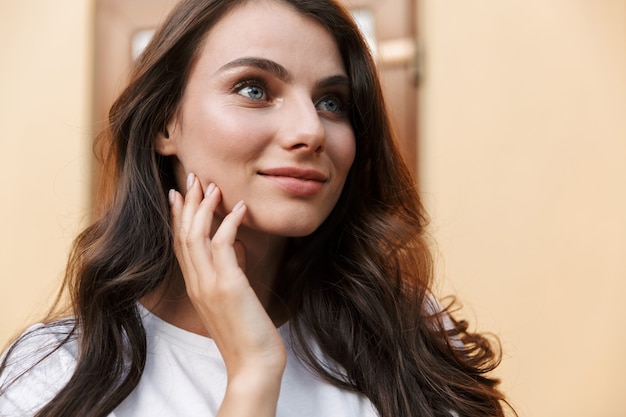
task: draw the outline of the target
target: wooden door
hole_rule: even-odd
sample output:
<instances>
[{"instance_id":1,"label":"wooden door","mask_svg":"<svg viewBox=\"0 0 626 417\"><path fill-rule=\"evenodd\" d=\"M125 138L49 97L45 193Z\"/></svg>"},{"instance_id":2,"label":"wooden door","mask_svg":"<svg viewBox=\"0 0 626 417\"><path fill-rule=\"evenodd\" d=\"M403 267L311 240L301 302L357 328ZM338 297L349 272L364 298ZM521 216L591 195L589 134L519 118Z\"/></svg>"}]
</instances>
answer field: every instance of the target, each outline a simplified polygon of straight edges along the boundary
<instances>
[{"instance_id":1,"label":"wooden door","mask_svg":"<svg viewBox=\"0 0 626 417\"><path fill-rule=\"evenodd\" d=\"M364 28L365 33L369 33L368 26L373 26L374 43L373 47L390 114L405 158L416 175L417 171L417 88L419 79L418 66L418 51L416 37L416 0L343 0L344 4L352 11L358 22L363 17L365 21Z\"/></svg>"}]
</instances>

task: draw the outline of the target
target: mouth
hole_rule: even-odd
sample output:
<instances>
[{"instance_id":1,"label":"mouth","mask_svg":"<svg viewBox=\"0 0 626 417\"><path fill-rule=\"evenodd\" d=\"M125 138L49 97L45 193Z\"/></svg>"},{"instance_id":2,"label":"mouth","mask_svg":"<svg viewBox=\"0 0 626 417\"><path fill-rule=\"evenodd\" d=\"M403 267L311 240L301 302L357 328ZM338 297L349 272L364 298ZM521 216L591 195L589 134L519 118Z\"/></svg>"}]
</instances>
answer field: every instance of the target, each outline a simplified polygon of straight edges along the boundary
<instances>
[{"instance_id":1,"label":"mouth","mask_svg":"<svg viewBox=\"0 0 626 417\"><path fill-rule=\"evenodd\" d=\"M259 171L258 174L268 180L287 194L297 197L312 197L320 193L328 179L328 177L320 171L308 169L303 169L295 167L282 167L280 168L275 168Z\"/></svg>"},{"instance_id":2,"label":"mouth","mask_svg":"<svg viewBox=\"0 0 626 417\"><path fill-rule=\"evenodd\" d=\"M327 181L328 177L324 174L319 171L311 169L305 169L294 167L282 167L278 168L272 168L264 170L258 172L259 175L271 177L282 177L291 178L303 181L313 181L323 183Z\"/></svg>"}]
</instances>

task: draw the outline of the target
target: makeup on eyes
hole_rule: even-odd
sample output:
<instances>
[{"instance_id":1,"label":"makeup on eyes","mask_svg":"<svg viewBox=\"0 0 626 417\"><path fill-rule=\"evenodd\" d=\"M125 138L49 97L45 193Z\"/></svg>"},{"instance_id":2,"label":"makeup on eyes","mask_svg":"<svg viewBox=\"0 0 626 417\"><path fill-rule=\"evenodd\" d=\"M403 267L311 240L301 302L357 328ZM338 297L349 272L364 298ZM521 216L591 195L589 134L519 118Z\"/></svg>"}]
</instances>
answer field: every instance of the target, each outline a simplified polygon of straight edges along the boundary
<instances>
[{"instance_id":1,"label":"makeup on eyes","mask_svg":"<svg viewBox=\"0 0 626 417\"><path fill-rule=\"evenodd\" d=\"M295 81L292 73L280 64L268 59L256 57L242 57L234 60L220 67L216 73L227 78L225 82L229 93L238 95L253 105L260 105L271 102L282 96L281 84L293 85ZM351 106L350 80L347 76L340 74L321 78L312 87L312 100L317 110L331 118L344 120ZM331 103L330 107L324 104Z\"/></svg>"}]
</instances>

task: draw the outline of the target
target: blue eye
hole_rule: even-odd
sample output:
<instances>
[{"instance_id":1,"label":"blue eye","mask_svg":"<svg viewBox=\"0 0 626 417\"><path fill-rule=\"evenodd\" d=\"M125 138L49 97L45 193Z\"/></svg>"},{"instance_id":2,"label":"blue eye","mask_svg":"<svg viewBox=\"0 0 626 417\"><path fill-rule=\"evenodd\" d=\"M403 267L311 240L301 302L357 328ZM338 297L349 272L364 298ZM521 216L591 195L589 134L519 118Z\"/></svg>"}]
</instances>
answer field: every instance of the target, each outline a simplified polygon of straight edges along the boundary
<instances>
[{"instance_id":1,"label":"blue eye","mask_svg":"<svg viewBox=\"0 0 626 417\"><path fill-rule=\"evenodd\" d=\"M254 100L262 100L266 98L266 94L262 86L251 84L253 85L248 85L244 86L238 90L238 94L239 94Z\"/></svg>"},{"instance_id":2,"label":"blue eye","mask_svg":"<svg viewBox=\"0 0 626 417\"><path fill-rule=\"evenodd\" d=\"M328 111L333 113L337 113L342 111L342 104L340 100L335 97L327 97L318 102L317 106L318 110Z\"/></svg>"}]
</instances>

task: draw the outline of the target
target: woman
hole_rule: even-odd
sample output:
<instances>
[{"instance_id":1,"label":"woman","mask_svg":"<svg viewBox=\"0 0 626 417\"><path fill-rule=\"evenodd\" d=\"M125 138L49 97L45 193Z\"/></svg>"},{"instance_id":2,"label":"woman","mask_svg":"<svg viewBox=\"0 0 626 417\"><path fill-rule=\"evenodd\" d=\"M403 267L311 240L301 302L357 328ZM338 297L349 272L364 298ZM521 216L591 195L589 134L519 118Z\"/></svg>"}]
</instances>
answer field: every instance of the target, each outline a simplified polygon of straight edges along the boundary
<instances>
[{"instance_id":1,"label":"woman","mask_svg":"<svg viewBox=\"0 0 626 417\"><path fill-rule=\"evenodd\" d=\"M103 135L108 184L101 193L102 215L77 238L68 265L65 286L71 301L70 318L50 317L45 323L31 328L6 352L1 368L0 415L74 416L201 415L236 416L502 416L503 397L487 374L499 362L486 339L451 319L430 296L432 263L424 233L425 217L412 179L395 146L372 59L348 13L328 0L187 0L177 6L138 61L130 83L111 109L109 130Z\"/></svg>"}]
</instances>

